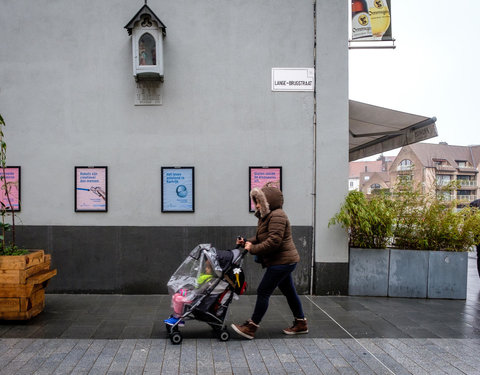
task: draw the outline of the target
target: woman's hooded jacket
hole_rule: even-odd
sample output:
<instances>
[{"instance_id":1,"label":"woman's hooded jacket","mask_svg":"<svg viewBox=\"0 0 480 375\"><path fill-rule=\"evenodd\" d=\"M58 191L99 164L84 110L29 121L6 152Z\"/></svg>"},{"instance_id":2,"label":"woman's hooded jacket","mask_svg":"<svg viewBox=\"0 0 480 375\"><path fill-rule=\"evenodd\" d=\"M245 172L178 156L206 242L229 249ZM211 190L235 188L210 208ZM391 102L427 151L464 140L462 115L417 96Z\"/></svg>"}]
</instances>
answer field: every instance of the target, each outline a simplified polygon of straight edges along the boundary
<instances>
[{"instance_id":1,"label":"woman's hooded jacket","mask_svg":"<svg viewBox=\"0 0 480 375\"><path fill-rule=\"evenodd\" d=\"M260 189L255 188L249 193L255 203L259 203L261 208L254 213L258 218L257 231L255 237L248 239L252 244L250 254L262 256L262 265L267 267L274 265L297 263L300 259L298 252L293 242L290 223L286 214L283 210L283 194L278 188L272 187L264 187Z\"/></svg>"}]
</instances>

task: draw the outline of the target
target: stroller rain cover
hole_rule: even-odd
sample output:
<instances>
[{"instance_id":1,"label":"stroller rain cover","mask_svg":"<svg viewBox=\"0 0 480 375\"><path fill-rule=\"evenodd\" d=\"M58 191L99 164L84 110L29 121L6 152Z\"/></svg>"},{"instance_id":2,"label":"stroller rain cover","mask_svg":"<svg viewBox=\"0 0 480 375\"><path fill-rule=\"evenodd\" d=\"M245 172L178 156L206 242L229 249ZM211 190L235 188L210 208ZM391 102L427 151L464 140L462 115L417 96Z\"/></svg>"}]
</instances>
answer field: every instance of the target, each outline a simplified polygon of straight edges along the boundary
<instances>
[{"instance_id":1,"label":"stroller rain cover","mask_svg":"<svg viewBox=\"0 0 480 375\"><path fill-rule=\"evenodd\" d=\"M221 277L223 271L218 260L216 249L209 244L200 244L195 247L172 275L167 284L169 294L172 295L183 289L186 297L192 299L197 295L201 293L206 288L201 284L202 276L205 280L206 270L208 264L211 269L210 274L213 276L208 278L206 284L210 285L213 280ZM220 282L218 289L225 288L224 282Z\"/></svg>"}]
</instances>

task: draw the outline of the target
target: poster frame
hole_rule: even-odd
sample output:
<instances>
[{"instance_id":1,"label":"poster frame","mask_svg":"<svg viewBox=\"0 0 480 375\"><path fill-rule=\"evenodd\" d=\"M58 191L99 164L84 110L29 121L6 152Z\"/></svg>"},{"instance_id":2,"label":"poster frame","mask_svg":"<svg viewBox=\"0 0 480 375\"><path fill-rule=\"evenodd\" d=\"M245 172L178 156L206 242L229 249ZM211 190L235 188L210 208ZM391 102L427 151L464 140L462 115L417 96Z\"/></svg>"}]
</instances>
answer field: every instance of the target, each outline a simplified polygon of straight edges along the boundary
<instances>
[{"instance_id":1,"label":"poster frame","mask_svg":"<svg viewBox=\"0 0 480 375\"><path fill-rule=\"evenodd\" d=\"M249 193L248 197L249 207L249 212L255 212L255 211L254 207L252 210L252 201L250 196L250 192L252 189L252 172L259 169L278 169L279 171L279 187L281 191L282 189L282 183L283 173L282 166L249 166L249 175L248 179L249 183L249 189L248 193Z\"/></svg>"},{"instance_id":2,"label":"poster frame","mask_svg":"<svg viewBox=\"0 0 480 375\"><path fill-rule=\"evenodd\" d=\"M108 166L75 166L74 169L74 208L75 212L108 212ZM105 208L101 208L95 209L94 208L88 209L80 209L77 205L77 190L82 188L79 188L79 182L77 179L77 171L80 169L84 169L94 171L96 170L104 173L105 177Z\"/></svg>"},{"instance_id":3,"label":"poster frame","mask_svg":"<svg viewBox=\"0 0 480 375\"><path fill-rule=\"evenodd\" d=\"M18 199L17 197L18 205L18 209L14 209L10 208L5 210L7 212L20 212L21 210L21 167L19 166L5 166L5 169L17 169L18 183ZM0 180L0 188L3 188L3 180ZM4 167L0 168L0 174L3 174L3 168ZM3 202L4 204L9 202Z\"/></svg>"},{"instance_id":4,"label":"poster frame","mask_svg":"<svg viewBox=\"0 0 480 375\"><path fill-rule=\"evenodd\" d=\"M195 168L192 166L162 166L161 169L161 213L195 213ZM168 197L165 193L166 186L165 188L164 181L165 173L172 170L191 170L191 190L192 190L191 194L192 200L191 204L187 209L167 208L167 201Z\"/></svg>"}]
</instances>

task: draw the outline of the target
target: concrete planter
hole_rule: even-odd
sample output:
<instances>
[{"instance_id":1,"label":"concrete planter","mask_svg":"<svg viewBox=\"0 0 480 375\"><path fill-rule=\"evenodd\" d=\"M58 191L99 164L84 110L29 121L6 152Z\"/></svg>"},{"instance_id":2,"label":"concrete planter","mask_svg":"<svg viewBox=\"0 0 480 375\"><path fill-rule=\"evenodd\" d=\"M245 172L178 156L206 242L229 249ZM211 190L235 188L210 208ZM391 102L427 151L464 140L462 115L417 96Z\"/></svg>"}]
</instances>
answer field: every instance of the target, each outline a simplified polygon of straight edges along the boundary
<instances>
[{"instance_id":1,"label":"concrete planter","mask_svg":"<svg viewBox=\"0 0 480 375\"><path fill-rule=\"evenodd\" d=\"M349 277L349 295L370 296L387 296L388 288L389 249L372 249L350 248Z\"/></svg>"},{"instance_id":2,"label":"concrete planter","mask_svg":"<svg viewBox=\"0 0 480 375\"><path fill-rule=\"evenodd\" d=\"M390 249L389 282L388 296L393 297L426 298L427 293L429 251L409 250Z\"/></svg>"},{"instance_id":3,"label":"concrete planter","mask_svg":"<svg viewBox=\"0 0 480 375\"><path fill-rule=\"evenodd\" d=\"M462 299L466 298L468 264L468 252L460 252L428 251L392 249L365 249L351 248L349 266L349 295L370 296L381 296L415 298L429 298Z\"/></svg>"},{"instance_id":4,"label":"concrete planter","mask_svg":"<svg viewBox=\"0 0 480 375\"><path fill-rule=\"evenodd\" d=\"M466 299L467 289L468 263L468 252L462 252L430 251L429 254L429 262L428 285L427 294L428 298L462 299Z\"/></svg>"}]
</instances>

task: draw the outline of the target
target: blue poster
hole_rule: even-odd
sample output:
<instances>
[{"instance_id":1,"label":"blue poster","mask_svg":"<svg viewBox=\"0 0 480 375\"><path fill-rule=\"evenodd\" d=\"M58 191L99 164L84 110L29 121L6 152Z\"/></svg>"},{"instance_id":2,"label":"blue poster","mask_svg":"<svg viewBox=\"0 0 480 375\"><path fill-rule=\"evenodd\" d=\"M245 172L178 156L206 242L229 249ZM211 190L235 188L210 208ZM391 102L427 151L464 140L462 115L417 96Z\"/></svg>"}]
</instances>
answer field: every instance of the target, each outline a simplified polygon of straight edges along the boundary
<instances>
[{"instance_id":1,"label":"blue poster","mask_svg":"<svg viewBox=\"0 0 480 375\"><path fill-rule=\"evenodd\" d=\"M194 171L193 167L188 167L170 168L162 167L162 211L177 212L194 212Z\"/></svg>"}]
</instances>

